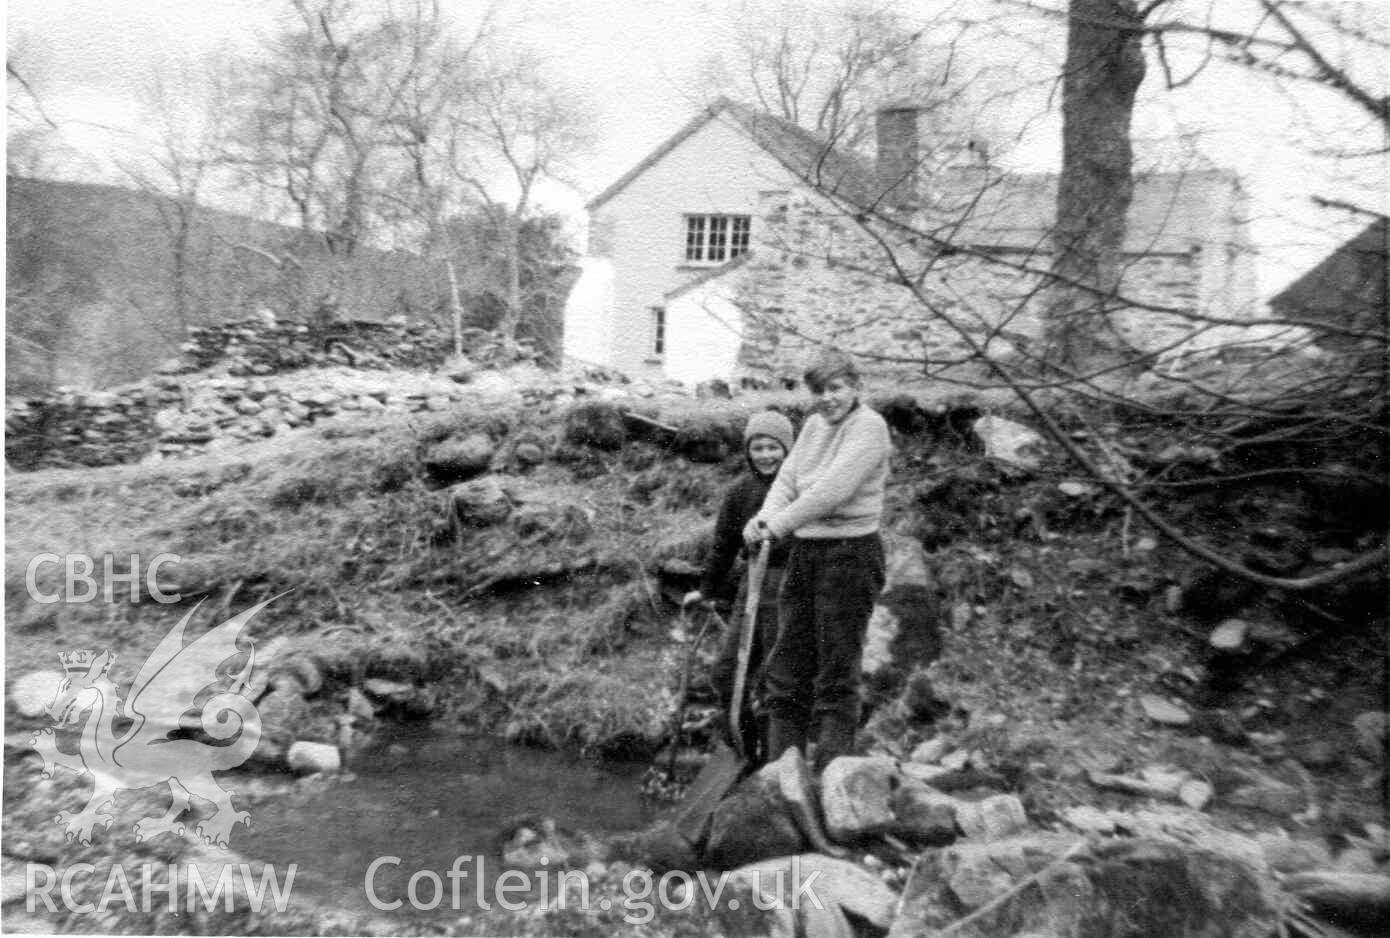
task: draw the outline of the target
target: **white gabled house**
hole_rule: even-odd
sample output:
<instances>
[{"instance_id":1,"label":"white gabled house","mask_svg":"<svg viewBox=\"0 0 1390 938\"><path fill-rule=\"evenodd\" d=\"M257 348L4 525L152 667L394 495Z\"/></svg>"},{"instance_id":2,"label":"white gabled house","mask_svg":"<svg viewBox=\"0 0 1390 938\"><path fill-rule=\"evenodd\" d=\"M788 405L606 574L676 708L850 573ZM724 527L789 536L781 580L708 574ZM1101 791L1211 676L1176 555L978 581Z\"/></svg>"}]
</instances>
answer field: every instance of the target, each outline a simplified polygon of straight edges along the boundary
<instances>
[{"instance_id":1,"label":"white gabled house","mask_svg":"<svg viewBox=\"0 0 1390 938\"><path fill-rule=\"evenodd\" d=\"M1017 338L1037 334L1032 298L1039 282L1019 268L1045 269L1058 181L1054 174L1001 174L973 146L932 149L919 133L917 108L899 106L878 113L876 163L845 153L787 120L720 98L590 202L590 244L565 312L565 356L572 361L609 367L635 377L684 381L796 375L808 344L827 342L878 356L886 371L914 372L913 362L951 353L953 338L903 286L864 271L882 260L852 216L866 209L880 209L942 236L913 240L924 286L942 306L984 316L980 326ZM1243 193L1233 173L1138 174L1128 218L1124 291L1142 302L1240 319L1254 306L1253 261L1245 229ZM1169 341L1192 323L1165 322L1162 329L1148 329L1159 320L1139 309L1129 320L1142 342ZM1006 324L969 309L974 297L982 309L1013 309Z\"/></svg>"}]
</instances>

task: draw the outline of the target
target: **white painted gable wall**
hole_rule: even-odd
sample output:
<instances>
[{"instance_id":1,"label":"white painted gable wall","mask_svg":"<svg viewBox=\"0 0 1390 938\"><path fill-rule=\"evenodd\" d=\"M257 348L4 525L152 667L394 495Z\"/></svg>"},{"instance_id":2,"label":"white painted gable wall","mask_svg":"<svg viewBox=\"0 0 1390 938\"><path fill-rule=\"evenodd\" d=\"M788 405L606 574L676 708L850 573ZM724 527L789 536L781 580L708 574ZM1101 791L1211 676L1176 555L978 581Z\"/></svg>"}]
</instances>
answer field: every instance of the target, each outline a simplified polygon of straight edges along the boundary
<instances>
[{"instance_id":1,"label":"white painted gable wall","mask_svg":"<svg viewBox=\"0 0 1390 938\"><path fill-rule=\"evenodd\" d=\"M636 377L694 379L729 375L710 371L708 363L717 362L731 371L738 339L713 321L700 323L693 311L711 295L721 318L728 319L727 291L700 286L677 300L674 313L666 295L709 270L708 266L691 266L684 262L685 215L689 213L747 214L753 216L751 238L755 251L762 229L757 212L760 191L790 189L796 182L783 166L735 128L717 118L705 124L645 170L595 212L590 227L596 233L589 252L611 259L614 274L611 311L606 317L566 318L566 347L598 352L602 342L588 341L586 333L608 332L606 357L597 361ZM667 307L667 349L662 361L652 356L652 307ZM605 330L599 321L604 320L612 326Z\"/></svg>"}]
</instances>

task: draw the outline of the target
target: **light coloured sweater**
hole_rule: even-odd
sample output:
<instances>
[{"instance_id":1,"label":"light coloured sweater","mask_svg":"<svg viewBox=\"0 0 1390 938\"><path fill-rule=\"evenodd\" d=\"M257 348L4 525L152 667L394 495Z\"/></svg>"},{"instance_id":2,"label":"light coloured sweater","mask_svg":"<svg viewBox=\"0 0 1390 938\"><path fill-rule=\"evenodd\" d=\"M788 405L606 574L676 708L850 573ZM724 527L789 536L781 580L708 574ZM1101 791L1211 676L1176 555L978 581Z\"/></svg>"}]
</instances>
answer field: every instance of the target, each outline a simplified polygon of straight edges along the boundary
<instances>
[{"instance_id":1,"label":"light coloured sweater","mask_svg":"<svg viewBox=\"0 0 1390 938\"><path fill-rule=\"evenodd\" d=\"M757 515L778 538L790 534L803 538L839 538L867 535L879 530L892 445L884 418L860 402L839 424L831 424L820 414L812 415L806 422Z\"/></svg>"}]
</instances>

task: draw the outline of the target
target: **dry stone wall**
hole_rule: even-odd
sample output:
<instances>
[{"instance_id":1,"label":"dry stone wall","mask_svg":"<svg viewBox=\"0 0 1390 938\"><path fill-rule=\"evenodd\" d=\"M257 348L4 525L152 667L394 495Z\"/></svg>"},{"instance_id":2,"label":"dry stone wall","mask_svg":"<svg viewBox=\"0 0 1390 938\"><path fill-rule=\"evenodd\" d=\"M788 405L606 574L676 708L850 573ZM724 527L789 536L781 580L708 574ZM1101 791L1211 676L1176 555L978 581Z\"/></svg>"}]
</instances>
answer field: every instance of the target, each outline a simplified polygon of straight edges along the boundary
<instances>
[{"instance_id":1,"label":"dry stone wall","mask_svg":"<svg viewBox=\"0 0 1390 938\"><path fill-rule=\"evenodd\" d=\"M746 317L740 376L777 379L798 377L813 349L827 344L859 353L867 369L884 376L921 377L927 368L959 360L969 354L969 346L951 322L963 327L995 355L1009 355L1012 348L1037 341L1042 331L1040 306L1045 277L1031 271L1047 269L1047 255L1020 250L987 253L971 249L943 251L929 239L880 230L881 241L807 191L765 193L763 201L764 234L744 270L737 300ZM1199 303L1198 256L1185 254L1135 257L1127 260L1122 290L1140 303L1190 310ZM1136 346L1151 351L1172 343L1192 330L1184 318L1138 309L1117 315L1117 325ZM908 286L890 264L890 248L915 287Z\"/></svg>"},{"instance_id":2,"label":"dry stone wall","mask_svg":"<svg viewBox=\"0 0 1390 938\"><path fill-rule=\"evenodd\" d=\"M530 347L502 341L480 330L467 330L463 339L469 362L452 365L446 374L427 371L444 363L453 340L436 327L421 324L358 322L315 325L269 318L193 329L183 349L184 357L145 382L107 391L60 390L41 398L6 401L6 458L8 467L20 470L80 466L97 466L186 456L227 444L257 440L328 417L383 412L407 414L452 408L465 392L460 382L471 380L474 370L535 362L537 355Z\"/></svg>"}]
</instances>

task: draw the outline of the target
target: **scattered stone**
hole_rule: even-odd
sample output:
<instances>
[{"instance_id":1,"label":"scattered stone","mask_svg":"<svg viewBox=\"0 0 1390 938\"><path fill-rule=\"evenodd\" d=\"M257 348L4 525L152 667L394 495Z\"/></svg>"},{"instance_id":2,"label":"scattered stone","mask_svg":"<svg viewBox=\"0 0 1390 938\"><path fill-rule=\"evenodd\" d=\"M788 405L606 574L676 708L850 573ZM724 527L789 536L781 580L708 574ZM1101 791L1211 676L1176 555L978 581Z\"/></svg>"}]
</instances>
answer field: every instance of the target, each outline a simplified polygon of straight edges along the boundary
<instances>
[{"instance_id":1,"label":"scattered stone","mask_svg":"<svg viewBox=\"0 0 1390 938\"><path fill-rule=\"evenodd\" d=\"M956 816L958 805L956 799L913 778L904 778L899 786L890 796L890 805L895 821L893 833L913 843L928 846L939 846L952 842L956 836Z\"/></svg>"},{"instance_id":2,"label":"scattered stone","mask_svg":"<svg viewBox=\"0 0 1390 938\"><path fill-rule=\"evenodd\" d=\"M965 774L961 770L953 769L944 766L920 763L915 761L911 761L901 766L901 771L906 777L920 781L940 791L958 790L969 785L963 784L956 784Z\"/></svg>"},{"instance_id":3,"label":"scattered stone","mask_svg":"<svg viewBox=\"0 0 1390 938\"><path fill-rule=\"evenodd\" d=\"M798 854L810 845L793 818L782 792L778 768L774 762L743 781L717 805L713 814L703 859L708 866L717 870L728 870L770 858Z\"/></svg>"},{"instance_id":4,"label":"scattered stone","mask_svg":"<svg viewBox=\"0 0 1390 938\"><path fill-rule=\"evenodd\" d=\"M1386 934L1390 926L1390 878L1384 875L1351 873L1323 870L1295 874L1284 881L1284 889L1308 904L1315 913L1337 924L1375 930L1367 933Z\"/></svg>"},{"instance_id":5,"label":"scattered stone","mask_svg":"<svg viewBox=\"0 0 1390 938\"><path fill-rule=\"evenodd\" d=\"M460 438L450 438L436 444L429 449L424 458L425 468L438 483L447 484L465 481L477 477L488 470L495 452L495 446L486 434L472 433Z\"/></svg>"},{"instance_id":6,"label":"scattered stone","mask_svg":"<svg viewBox=\"0 0 1390 938\"><path fill-rule=\"evenodd\" d=\"M1191 777L1190 773L1180 769L1162 766L1147 766L1139 771L1139 776L1143 781L1157 790L1167 793L1169 797L1177 797L1181 788Z\"/></svg>"},{"instance_id":7,"label":"scattered stone","mask_svg":"<svg viewBox=\"0 0 1390 938\"><path fill-rule=\"evenodd\" d=\"M985 416L975 421L971 429L984 445L985 456L1019 468L1031 470L1038 468L1046 445L1044 440L1038 433L1027 427L1001 417Z\"/></svg>"},{"instance_id":8,"label":"scattered stone","mask_svg":"<svg viewBox=\"0 0 1390 938\"><path fill-rule=\"evenodd\" d=\"M1065 808L1060 813L1062 820L1071 827L1082 833L1099 835L1103 836L1113 834L1116 829L1116 823L1109 813L1090 806L1082 805Z\"/></svg>"},{"instance_id":9,"label":"scattered stone","mask_svg":"<svg viewBox=\"0 0 1390 938\"><path fill-rule=\"evenodd\" d=\"M447 492L456 519L463 524L474 527L486 527L498 524L506 520L512 512L512 503L496 476L486 476L454 485Z\"/></svg>"},{"instance_id":10,"label":"scattered stone","mask_svg":"<svg viewBox=\"0 0 1390 938\"><path fill-rule=\"evenodd\" d=\"M1184 603L1184 592L1182 586L1173 584L1166 587L1164 593L1164 611L1171 615L1176 614L1182 610Z\"/></svg>"},{"instance_id":11,"label":"scattered stone","mask_svg":"<svg viewBox=\"0 0 1390 938\"><path fill-rule=\"evenodd\" d=\"M282 690L277 688L269 692L257 702L257 710L263 728L279 728L293 734L299 731L308 718L308 707L296 685Z\"/></svg>"},{"instance_id":12,"label":"scattered stone","mask_svg":"<svg viewBox=\"0 0 1390 938\"><path fill-rule=\"evenodd\" d=\"M1020 800L1013 794L1001 794L988 797L978 802L959 802L956 811L956 824L967 837L992 841L1002 840L1027 830L1028 822L1026 813Z\"/></svg>"},{"instance_id":13,"label":"scattered stone","mask_svg":"<svg viewBox=\"0 0 1390 938\"><path fill-rule=\"evenodd\" d=\"M891 760L875 757L841 757L832 761L823 771L821 781L821 802L827 832L832 840L843 843L890 830L895 820L890 802L893 788L897 781L897 768Z\"/></svg>"},{"instance_id":14,"label":"scattered stone","mask_svg":"<svg viewBox=\"0 0 1390 938\"><path fill-rule=\"evenodd\" d=\"M407 701L415 695L416 689L413 685L403 682L390 680L382 678L369 678L363 682L362 688L368 696L398 704Z\"/></svg>"},{"instance_id":15,"label":"scattered stone","mask_svg":"<svg viewBox=\"0 0 1390 938\"><path fill-rule=\"evenodd\" d=\"M64 675L55 671L33 671L23 675L9 684L9 697L15 713L26 718L36 718L45 715L47 706L54 701L58 689L64 679Z\"/></svg>"},{"instance_id":16,"label":"scattered stone","mask_svg":"<svg viewBox=\"0 0 1390 938\"><path fill-rule=\"evenodd\" d=\"M541 444L533 441L523 441L517 443L513 449L513 458L519 466L534 466L543 463L546 457L545 450Z\"/></svg>"},{"instance_id":17,"label":"scattered stone","mask_svg":"<svg viewBox=\"0 0 1390 938\"><path fill-rule=\"evenodd\" d=\"M1339 872L1363 874L1382 874L1382 864L1378 858L1386 856L1383 850L1378 853L1363 846L1353 846L1341 852L1332 865Z\"/></svg>"},{"instance_id":18,"label":"scattered stone","mask_svg":"<svg viewBox=\"0 0 1390 938\"><path fill-rule=\"evenodd\" d=\"M1231 806L1254 809L1281 816L1290 816L1306 808L1306 798L1302 789L1266 775L1246 772L1247 776L1255 775L1255 781L1223 795L1223 803Z\"/></svg>"},{"instance_id":19,"label":"scattered stone","mask_svg":"<svg viewBox=\"0 0 1390 938\"><path fill-rule=\"evenodd\" d=\"M498 852L503 866L510 868L541 868L560 869L587 864L581 845L573 833L559 828L552 817L525 816L511 819L505 825Z\"/></svg>"},{"instance_id":20,"label":"scattered stone","mask_svg":"<svg viewBox=\"0 0 1390 938\"><path fill-rule=\"evenodd\" d=\"M1210 645L1219 652L1230 653L1235 653L1240 651L1245 647L1249 625L1245 620L1232 618L1222 621L1211 633L1208 640Z\"/></svg>"},{"instance_id":21,"label":"scattered stone","mask_svg":"<svg viewBox=\"0 0 1390 938\"><path fill-rule=\"evenodd\" d=\"M867 930L880 935L892 924L898 901L897 895L870 872L855 864L815 853L784 857L741 867L730 874L726 892L731 898L718 902L715 912L722 933L732 935L766 934L812 938L847 938ZM807 897L814 892L814 902Z\"/></svg>"},{"instance_id":22,"label":"scattered stone","mask_svg":"<svg viewBox=\"0 0 1390 938\"><path fill-rule=\"evenodd\" d=\"M26 901L29 891L28 874L23 863L19 859L6 856L3 868L3 873L0 877L0 905L7 906L21 902ZM7 914L6 918L13 922Z\"/></svg>"},{"instance_id":23,"label":"scattered stone","mask_svg":"<svg viewBox=\"0 0 1390 938\"><path fill-rule=\"evenodd\" d=\"M467 384L474 378L477 368L466 356L451 356L440 369L440 373L454 382L461 384Z\"/></svg>"},{"instance_id":24,"label":"scattered stone","mask_svg":"<svg viewBox=\"0 0 1390 938\"><path fill-rule=\"evenodd\" d=\"M299 686L304 696L314 696L322 690L324 682L322 670L312 658L304 655L295 655L282 664L277 663L269 681L270 686L277 687L280 680L287 676L291 677ZM278 637L270 642L277 653L288 643ZM275 644L277 640L281 643Z\"/></svg>"},{"instance_id":25,"label":"scattered stone","mask_svg":"<svg viewBox=\"0 0 1390 938\"><path fill-rule=\"evenodd\" d=\"M1177 793L1178 798L1182 803L1195 810L1204 810L1210 803L1214 796L1214 788L1208 783L1198 779L1189 779L1181 784Z\"/></svg>"},{"instance_id":26,"label":"scattered stone","mask_svg":"<svg viewBox=\"0 0 1390 938\"><path fill-rule=\"evenodd\" d=\"M919 724L930 724L950 713L950 703L938 694L933 682L925 669L917 668L909 675L902 693L902 701L905 712L908 718ZM885 607L876 605L875 612Z\"/></svg>"},{"instance_id":27,"label":"scattered stone","mask_svg":"<svg viewBox=\"0 0 1390 938\"><path fill-rule=\"evenodd\" d=\"M1295 840L1282 833L1259 833L1256 838L1265 860L1272 869L1283 874L1297 873L1331 866L1332 860L1330 853L1322 843L1305 840Z\"/></svg>"},{"instance_id":28,"label":"scattered stone","mask_svg":"<svg viewBox=\"0 0 1390 938\"><path fill-rule=\"evenodd\" d=\"M603 450L615 450L621 448L626 439L626 430L621 410L613 403L596 401L577 405L571 408L565 416L564 439L574 445L584 445Z\"/></svg>"},{"instance_id":29,"label":"scattered stone","mask_svg":"<svg viewBox=\"0 0 1390 938\"><path fill-rule=\"evenodd\" d=\"M346 700L346 711L349 716L359 721L370 721L375 718L376 710L366 696L356 687L348 688Z\"/></svg>"},{"instance_id":30,"label":"scattered stone","mask_svg":"<svg viewBox=\"0 0 1390 938\"><path fill-rule=\"evenodd\" d=\"M1181 727L1188 726L1192 721L1191 714L1184 708L1156 695L1146 694L1139 697L1139 702L1146 716L1152 721L1166 726Z\"/></svg>"},{"instance_id":31,"label":"scattered stone","mask_svg":"<svg viewBox=\"0 0 1390 938\"><path fill-rule=\"evenodd\" d=\"M1097 494L1100 490L1098 486L1084 481L1068 480L1058 484L1057 489L1067 496L1076 498L1087 497Z\"/></svg>"},{"instance_id":32,"label":"scattered stone","mask_svg":"<svg viewBox=\"0 0 1390 938\"><path fill-rule=\"evenodd\" d=\"M950 753L944 756L939 760L942 767L950 770L957 771L964 770L970 761L970 753L962 749Z\"/></svg>"},{"instance_id":33,"label":"scattered stone","mask_svg":"<svg viewBox=\"0 0 1390 938\"><path fill-rule=\"evenodd\" d=\"M1086 774L1090 782L1098 787L1123 792L1141 797L1146 797L1164 800L1171 800L1179 796L1181 783L1174 785L1162 779L1157 783L1130 776L1105 773L1091 771Z\"/></svg>"},{"instance_id":34,"label":"scattered stone","mask_svg":"<svg viewBox=\"0 0 1390 938\"><path fill-rule=\"evenodd\" d=\"M296 741L289 748L287 754L287 763L292 770L304 775L319 774L332 774L341 770L341 757L337 747L329 744L305 741Z\"/></svg>"},{"instance_id":35,"label":"scattered stone","mask_svg":"<svg viewBox=\"0 0 1390 938\"><path fill-rule=\"evenodd\" d=\"M937 763L947 752L951 743L943 736L937 736L930 740L925 741L914 748L909 758L911 762L926 764Z\"/></svg>"},{"instance_id":36,"label":"scattered stone","mask_svg":"<svg viewBox=\"0 0 1390 938\"><path fill-rule=\"evenodd\" d=\"M1387 736L1390 732L1390 715L1382 711L1368 711L1360 714L1353 721L1356 751L1374 763L1381 764L1386 760Z\"/></svg>"},{"instance_id":37,"label":"scattered stone","mask_svg":"<svg viewBox=\"0 0 1390 938\"><path fill-rule=\"evenodd\" d=\"M1000 935L1070 938L1153 935L1168 938L1202 938L1213 935L1254 938L1272 933L1277 916L1273 885L1245 862L1212 851L1155 839L1114 839L1092 844L1071 836L1033 834L1004 844L959 844L922 854L910 876L888 938L904 938L949 932L953 938L993 938ZM963 920L960 910L975 911L996 900L1001 900L987 910ZM1015 889L1027 876L1036 876L1036 888Z\"/></svg>"}]
</instances>

